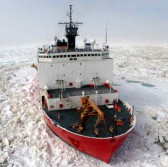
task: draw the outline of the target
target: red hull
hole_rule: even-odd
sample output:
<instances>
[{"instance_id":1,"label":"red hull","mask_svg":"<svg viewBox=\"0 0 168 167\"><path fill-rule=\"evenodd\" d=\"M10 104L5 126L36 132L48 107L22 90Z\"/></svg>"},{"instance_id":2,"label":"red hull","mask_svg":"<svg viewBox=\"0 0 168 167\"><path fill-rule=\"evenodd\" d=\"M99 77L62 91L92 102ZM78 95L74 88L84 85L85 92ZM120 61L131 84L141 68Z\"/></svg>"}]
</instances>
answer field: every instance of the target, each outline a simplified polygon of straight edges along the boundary
<instances>
[{"instance_id":1,"label":"red hull","mask_svg":"<svg viewBox=\"0 0 168 167\"><path fill-rule=\"evenodd\" d=\"M115 153L125 140L130 131L134 128L133 127L126 133L122 135L113 137L103 138L90 137L77 134L69 131L65 129L58 125L59 126L55 126L50 118L45 114L45 119L48 125L55 134L74 147L81 151L90 155L107 163L109 163L110 160L112 155Z\"/></svg>"}]
</instances>

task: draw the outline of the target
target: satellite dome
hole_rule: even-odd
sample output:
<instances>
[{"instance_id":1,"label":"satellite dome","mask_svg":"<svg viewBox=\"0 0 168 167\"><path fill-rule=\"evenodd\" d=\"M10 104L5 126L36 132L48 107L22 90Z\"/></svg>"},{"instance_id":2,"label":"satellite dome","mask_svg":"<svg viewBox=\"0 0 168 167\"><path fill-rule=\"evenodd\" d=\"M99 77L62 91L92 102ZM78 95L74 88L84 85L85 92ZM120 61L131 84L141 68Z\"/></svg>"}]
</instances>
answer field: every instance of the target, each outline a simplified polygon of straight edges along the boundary
<instances>
[{"instance_id":1,"label":"satellite dome","mask_svg":"<svg viewBox=\"0 0 168 167\"><path fill-rule=\"evenodd\" d=\"M96 43L95 39L91 39L91 43L94 44Z\"/></svg>"},{"instance_id":2,"label":"satellite dome","mask_svg":"<svg viewBox=\"0 0 168 167\"><path fill-rule=\"evenodd\" d=\"M53 46L55 46L57 42L54 40L52 43Z\"/></svg>"},{"instance_id":3,"label":"satellite dome","mask_svg":"<svg viewBox=\"0 0 168 167\"><path fill-rule=\"evenodd\" d=\"M84 39L84 43L88 42L87 41L87 39Z\"/></svg>"},{"instance_id":4,"label":"satellite dome","mask_svg":"<svg viewBox=\"0 0 168 167\"><path fill-rule=\"evenodd\" d=\"M53 46L57 44L57 37L55 36L53 41L52 44Z\"/></svg>"}]
</instances>

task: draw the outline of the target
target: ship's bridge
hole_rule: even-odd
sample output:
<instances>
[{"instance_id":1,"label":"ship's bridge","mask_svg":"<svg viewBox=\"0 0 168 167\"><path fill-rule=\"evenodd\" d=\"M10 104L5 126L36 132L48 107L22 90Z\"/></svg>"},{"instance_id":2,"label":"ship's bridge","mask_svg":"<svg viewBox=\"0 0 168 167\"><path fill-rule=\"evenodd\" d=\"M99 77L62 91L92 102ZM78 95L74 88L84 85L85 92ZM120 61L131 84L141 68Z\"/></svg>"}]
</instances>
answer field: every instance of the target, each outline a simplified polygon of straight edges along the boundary
<instances>
[{"instance_id":1,"label":"ship's bridge","mask_svg":"<svg viewBox=\"0 0 168 167\"><path fill-rule=\"evenodd\" d=\"M110 59L109 55L109 51L107 50L99 49L95 49L91 51L86 49L77 49L74 51L69 51L63 50L55 51L47 51L39 52L38 55L38 62L57 62L68 61L85 60L89 60L106 59Z\"/></svg>"}]
</instances>

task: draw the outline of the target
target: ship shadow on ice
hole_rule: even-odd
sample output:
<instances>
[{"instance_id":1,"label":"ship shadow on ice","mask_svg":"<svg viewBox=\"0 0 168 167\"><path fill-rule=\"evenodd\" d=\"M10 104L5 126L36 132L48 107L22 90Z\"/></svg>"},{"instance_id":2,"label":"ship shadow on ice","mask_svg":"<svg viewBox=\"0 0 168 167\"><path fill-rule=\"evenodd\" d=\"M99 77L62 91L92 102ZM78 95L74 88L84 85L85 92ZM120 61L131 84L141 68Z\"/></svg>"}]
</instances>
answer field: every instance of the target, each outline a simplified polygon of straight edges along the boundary
<instances>
[{"instance_id":1,"label":"ship shadow on ice","mask_svg":"<svg viewBox=\"0 0 168 167\"><path fill-rule=\"evenodd\" d=\"M153 118L148 116L145 118L145 109L140 111L137 110L136 113L137 117L141 117L139 118L138 119L136 125L132 132L129 135L123 144L112 157L110 163L110 165L115 165L113 166L120 165L118 166L125 164L125 165L137 163L138 160L140 164L146 163L147 159L153 159L151 151L155 152L160 146L156 143L158 136L158 130L153 136L153 132L155 129L155 128L151 126L155 123L155 119L154 121ZM143 119L144 117L144 121Z\"/></svg>"},{"instance_id":2,"label":"ship shadow on ice","mask_svg":"<svg viewBox=\"0 0 168 167\"><path fill-rule=\"evenodd\" d=\"M166 154L167 149L166 146L166 135L161 126L166 126L166 114L167 110L165 107L163 110L163 106L165 106L166 102L160 98L159 94L164 93L165 90L163 88L163 92L160 92L158 89L160 85L150 84L146 82L136 81L132 80L128 80L125 78L120 78L123 80L119 80L116 86L120 93L121 91L121 97L126 101L130 101L135 107L135 114L137 118L137 122L135 127L126 140L123 144L110 160L110 165L124 165L133 164L136 166L141 164L145 164L148 160L150 162L155 161L155 157L156 155L160 156L160 154Z\"/></svg>"}]
</instances>

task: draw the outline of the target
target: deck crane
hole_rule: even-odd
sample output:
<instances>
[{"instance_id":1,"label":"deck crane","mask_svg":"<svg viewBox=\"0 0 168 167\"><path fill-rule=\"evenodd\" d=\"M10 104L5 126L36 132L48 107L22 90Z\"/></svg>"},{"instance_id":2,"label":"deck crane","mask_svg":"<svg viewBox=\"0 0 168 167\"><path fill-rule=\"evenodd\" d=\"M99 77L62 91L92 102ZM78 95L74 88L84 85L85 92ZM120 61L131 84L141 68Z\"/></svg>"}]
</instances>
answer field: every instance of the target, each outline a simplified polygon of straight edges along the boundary
<instances>
[{"instance_id":1,"label":"deck crane","mask_svg":"<svg viewBox=\"0 0 168 167\"><path fill-rule=\"evenodd\" d=\"M80 102L83 107L83 112L81 114L81 119L82 119L86 116L95 115L97 115L93 113L95 112L97 112L98 116L97 120L94 127L95 129L99 123L100 124L102 121L106 127L105 119L104 118L104 114L97 106L89 97L90 96L85 96L80 98ZM94 112L93 111L94 109Z\"/></svg>"}]
</instances>

